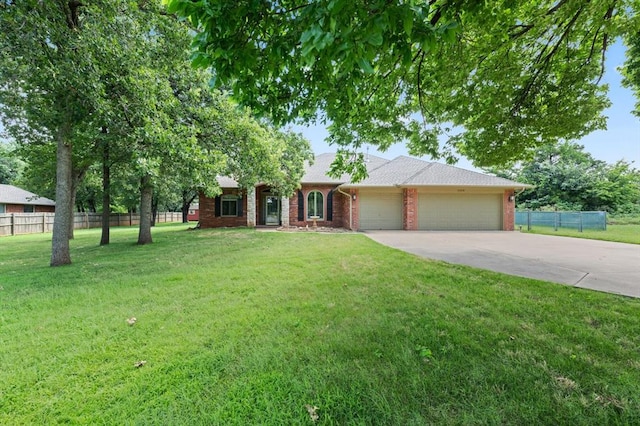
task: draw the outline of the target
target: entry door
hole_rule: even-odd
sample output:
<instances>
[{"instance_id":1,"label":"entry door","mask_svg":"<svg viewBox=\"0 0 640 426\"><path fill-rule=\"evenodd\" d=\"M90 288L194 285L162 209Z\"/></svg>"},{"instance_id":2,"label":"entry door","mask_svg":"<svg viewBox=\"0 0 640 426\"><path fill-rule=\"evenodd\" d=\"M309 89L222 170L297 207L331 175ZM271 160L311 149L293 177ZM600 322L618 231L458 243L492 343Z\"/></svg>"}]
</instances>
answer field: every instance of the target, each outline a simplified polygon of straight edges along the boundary
<instances>
[{"instance_id":1,"label":"entry door","mask_svg":"<svg viewBox=\"0 0 640 426\"><path fill-rule=\"evenodd\" d=\"M279 197L275 196L265 196L265 225L279 225L280 219L280 204Z\"/></svg>"}]
</instances>

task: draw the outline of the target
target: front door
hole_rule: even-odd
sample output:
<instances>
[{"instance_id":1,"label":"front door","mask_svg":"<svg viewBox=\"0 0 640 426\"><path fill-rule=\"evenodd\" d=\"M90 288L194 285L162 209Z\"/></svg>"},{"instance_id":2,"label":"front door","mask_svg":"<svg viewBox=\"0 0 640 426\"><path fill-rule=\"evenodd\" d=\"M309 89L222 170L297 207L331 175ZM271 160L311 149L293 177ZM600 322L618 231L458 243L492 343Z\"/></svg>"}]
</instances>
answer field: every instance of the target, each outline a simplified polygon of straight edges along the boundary
<instances>
[{"instance_id":1,"label":"front door","mask_svg":"<svg viewBox=\"0 0 640 426\"><path fill-rule=\"evenodd\" d=\"M279 197L273 196L265 196L265 225L279 225L280 221L280 204Z\"/></svg>"}]
</instances>

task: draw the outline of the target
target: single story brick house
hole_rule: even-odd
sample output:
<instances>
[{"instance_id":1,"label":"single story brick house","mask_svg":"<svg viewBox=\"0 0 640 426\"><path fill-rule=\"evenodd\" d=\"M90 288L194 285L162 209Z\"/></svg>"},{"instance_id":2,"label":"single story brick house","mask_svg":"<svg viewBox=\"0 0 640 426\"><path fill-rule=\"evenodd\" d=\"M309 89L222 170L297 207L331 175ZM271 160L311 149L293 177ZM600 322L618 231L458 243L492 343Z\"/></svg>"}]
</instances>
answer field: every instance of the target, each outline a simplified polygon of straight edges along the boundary
<instances>
[{"instance_id":1,"label":"single story brick house","mask_svg":"<svg viewBox=\"0 0 640 426\"><path fill-rule=\"evenodd\" d=\"M47 198L42 197L12 185L0 184L0 213L34 213L55 212L55 202Z\"/></svg>"},{"instance_id":2,"label":"single story brick house","mask_svg":"<svg viewBox=\"0 0 640 426\"><path fill-rule=\"evenodd\" d=\"M312 227L314 223L318 226L343 228L356 230L514 230L514 192L530 187L526 184L438 163L402 156L390 160L368 155L367 168L369 176L361 182L352 183L348 175L334 179L326 174L336 154L323 154L316 157L313 165L307 166L298 191L292 198L278 197L267 185L259 184L252 190L245 191L232 179L224 176L218 179L223 194L214 198L200 194L200 224L201 228L256 226Z\"/></svg>"}]
</instances>

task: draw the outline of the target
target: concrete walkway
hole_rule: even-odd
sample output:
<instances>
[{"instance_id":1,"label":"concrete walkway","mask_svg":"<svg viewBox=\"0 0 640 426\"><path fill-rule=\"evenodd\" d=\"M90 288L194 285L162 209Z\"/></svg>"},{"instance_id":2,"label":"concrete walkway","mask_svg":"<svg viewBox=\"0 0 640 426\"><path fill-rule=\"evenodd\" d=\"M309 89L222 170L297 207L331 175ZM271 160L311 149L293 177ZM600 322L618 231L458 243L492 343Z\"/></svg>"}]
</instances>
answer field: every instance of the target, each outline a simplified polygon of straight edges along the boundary
<instances>
[{"instance_id":1,"label":"concrete walkway","mask_svg":"<svg viewBox=\"0 0 640 426\"><path fill-rule=\"evenodd\" d=\"M379 243L427 258L435 259L509 274L565 284L578 287L635 297L640 297L640 245L629 244L565 237L531 234L516 232L446 232L424 231L367 231L366 235Z\"/></svg>"}]
</instances>

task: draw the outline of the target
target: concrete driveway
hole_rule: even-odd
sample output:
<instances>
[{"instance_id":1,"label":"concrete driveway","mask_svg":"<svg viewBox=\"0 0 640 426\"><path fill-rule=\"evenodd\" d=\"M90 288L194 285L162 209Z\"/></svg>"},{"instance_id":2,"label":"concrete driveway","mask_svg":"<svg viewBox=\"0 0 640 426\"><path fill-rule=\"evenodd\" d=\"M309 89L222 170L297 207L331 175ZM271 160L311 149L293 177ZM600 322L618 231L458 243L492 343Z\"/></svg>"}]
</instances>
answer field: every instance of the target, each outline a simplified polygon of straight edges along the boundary
<instances>
[{"instance_id":1,"label":"concrete driveway","mask_svg":"<svg viewBox=\"0 0 640 426\"><path fill-rule=\"evenodd\" d=\"M617 243L584 239L501 231L491 232L384 231L367 231L366 235L378 242L423 257L526 277L565 284L578 287L635 297L640 297L640 245Z\"/></svg>"}]
</instances>

